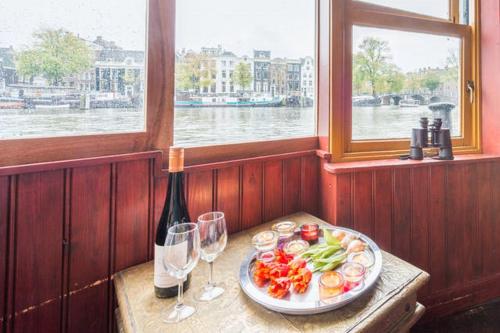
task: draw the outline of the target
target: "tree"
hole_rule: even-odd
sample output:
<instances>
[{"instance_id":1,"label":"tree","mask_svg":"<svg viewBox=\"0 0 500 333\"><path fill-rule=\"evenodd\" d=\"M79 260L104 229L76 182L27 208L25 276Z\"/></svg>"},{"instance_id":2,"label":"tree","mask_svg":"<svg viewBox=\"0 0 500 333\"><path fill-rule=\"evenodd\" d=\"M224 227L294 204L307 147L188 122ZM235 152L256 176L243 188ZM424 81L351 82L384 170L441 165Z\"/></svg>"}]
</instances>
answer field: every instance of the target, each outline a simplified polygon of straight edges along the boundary
<instances>
[{"instance_id":1,"label":"tree","mask_svg":"<svg viewBox=\"0 0 500 333\"><path fill-rule=\"evenodd\" d=\"M387 70L390 58L390 49L387 42L371 37L366 37L359 46L360 51L354 56L354 70L360 72L354 73L353 77L357 80L366 80L369 84L372 96L377 96L377 92L381 89L386 79L385 75Z\"/></svg>"},{"instance_id":2,"label":"tree","mask_svg":"<svg viewBox=\"0 0 500 333\"><path fill-rule=\"evenodd\" d=\"M42 75L53 85L59 85L63 78L73 75L81 73L91 68L93 61L93 55L92 51L83 40L72 33L62 29L54 30L48 29L33 33L35 44L32 48L22 51L16 55L16 68L21 75L29 76L31 80L38 75Z\"/></svg>"},{"instance_id":3,"label":"tree","mask_svg":"<svg viewBox=\"0 0 500 333\"><path fill-rule=\"evenodd\" d=\"M235 84L239 85L242 89L243 90L245 90L250 87L250 85L252 81L252 77L251 68L250 64L244 62L240 62L235 68L234 72L233 73L233 80Z\"/></svg>"},{"instance_id":4,"label":"tree","mask_svg":"<svg viewBox=\"0 0 500 333\"><path fill-rule=\"evenodd\" d=\"M427 88L431 93L432 94L434 94L434 91L440 86L441 82L438 76L434 74L430 73L424 78L423 82L423 86Z\"/></svg>"},{"instance_id":5,"label":"tree","mask_svg":"<svg viewBox=\"0 0 500 333\"><path fill-rule=\"evenodd\" d=\"M201 67L200 63L201 59L197 53L187 53L176 65L175 73L176 85L179 89L186 91L193 90L199 90L200 85Z\"/></svg>"},{"instance_id":6,"label":"tree","mask_svg":"<svg viewBox=\"0 0 500 333\"><path fill-rule=\"evenodd\" d=\"M187 91L197 91L201 88L209 88L214 82L213 76L216 74L215 64L213 60L205 55L191 52L184 56L176 65L176 71L175 75L176 81L176 85L179 89Z\"/></svg>"}]
</instances>

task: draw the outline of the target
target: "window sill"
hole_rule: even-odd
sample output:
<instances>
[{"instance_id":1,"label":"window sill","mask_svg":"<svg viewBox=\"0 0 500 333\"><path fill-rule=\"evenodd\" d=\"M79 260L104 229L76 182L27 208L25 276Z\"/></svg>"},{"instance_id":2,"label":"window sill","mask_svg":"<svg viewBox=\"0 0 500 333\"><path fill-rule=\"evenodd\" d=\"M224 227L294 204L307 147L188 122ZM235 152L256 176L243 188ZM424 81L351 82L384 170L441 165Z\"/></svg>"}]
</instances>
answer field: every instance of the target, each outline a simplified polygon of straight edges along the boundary
<instances>
[{"instance_id":1,"label":"window sill","mask_svg":"<svg viewBox=\"0 0 500 333\"><path fill-rule=\"evenodd\" d=\"M486 154L469 154L465 155L459 155L455 156L455 160L450 161L436 160L427 158L421 161L392 159L364 161L347 162L331 163L325 163L324 168L328 173L335 174L351 173L371 170L418 167L423 166L455 164L465 164L500 160L500 155Z\"/></svg>"}]
</instances>

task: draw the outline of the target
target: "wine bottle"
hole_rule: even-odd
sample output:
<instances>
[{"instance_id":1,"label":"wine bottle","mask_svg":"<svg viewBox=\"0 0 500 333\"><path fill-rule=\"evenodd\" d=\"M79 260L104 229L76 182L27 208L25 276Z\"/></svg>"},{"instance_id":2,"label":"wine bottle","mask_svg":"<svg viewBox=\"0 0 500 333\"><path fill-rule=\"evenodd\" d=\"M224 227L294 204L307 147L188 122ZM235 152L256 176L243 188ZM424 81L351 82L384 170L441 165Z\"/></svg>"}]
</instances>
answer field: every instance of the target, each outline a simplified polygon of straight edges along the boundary
<instances>
[{"instance_id":1,"label":"wine bottle","mask_svg":"<svg viewBox=\"0 0 500 333\"><path fill-rule=\"evenodd\" d=\"M155 293L158 298L165 298L177 296L178 290L178 281L166 271L162 262L163 258L163 253L168 229L172 226L177 224L190 222L190 220L184 195L184 152L183 148L175 147L171 147L169 153L169 174L167 194L161 217L156 232L154 256L154 281ZM189 288L190 280L190 273L183 284L184 292Z\"/></svg>"}]
</instances>

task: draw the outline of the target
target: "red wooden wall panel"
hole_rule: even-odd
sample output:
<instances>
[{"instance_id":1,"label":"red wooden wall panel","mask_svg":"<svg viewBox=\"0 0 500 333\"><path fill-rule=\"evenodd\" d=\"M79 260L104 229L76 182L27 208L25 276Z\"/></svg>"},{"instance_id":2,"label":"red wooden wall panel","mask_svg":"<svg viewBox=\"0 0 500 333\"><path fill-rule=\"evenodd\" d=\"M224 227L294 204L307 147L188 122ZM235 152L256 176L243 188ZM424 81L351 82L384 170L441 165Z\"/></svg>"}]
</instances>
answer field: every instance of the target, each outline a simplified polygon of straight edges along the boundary
<instances>
[{"instance_id":1,"label":"red wooden wall panel","mask_svg":"<svg viewBox=\"0 0 500 333\"><path fill-rule=\"evenodd\" d=\"M199 216L204 213L209 212L213 210L213 170L204 171L189 173L187 175L187 201L190 217L193 222L196 222Z\"/></svg>"},{"instance_id":2,"label":"red wooden wall panel","mask_svg":"<svg viewBox=\"0 0 500 333\"><path fill-rule=\"evenodd\" d=\"M410 247L411 235L411 193L411 188L410 169L397 169L394 171L393 190L393 210L392 233L392 253L405 260L409 260L411 251Z\"/></svg>"},{"instance_id":3,"label":"red wooden wall panel","mask_svg":"<svg viewBox=\"0 0 500 333\"><path fill-rule=\"evenodd\" d=\"M322 173L321 184L334 184L328 196L334 209L322 209L324 219L336 224L354 228L373 236L374 240L383 248L425 270L431 274L430 284L419 293L419 298L429 309L428 313L441 315L500 296L500 288L494 287L500 283L500 260L500 251L496 245L500 242L500 167L500 160L469 160L438 164L396 165L392 167L366 167L349 170L341 168L337 173Z\"/></svg>"},{"instance_id":4,"label":"red wooden wall panel","mask_svg":"<svg viewBox=\"0 0 500 333\"><path fill-rule=\"evenodd\" d=\"M217 190L216 197L216 210L224 212L226 220L227 228L229 233L234 233L241 230L240 217L240 168L237 166L233 167L224 168L217 170L217 181L216 186Z\"/></svg>"},{"instance_id":5,"label":"red wooden wall panel","mask_svg":"<svg viewBox=\"0 0 500 333\"><path fill-rule=\"evenodd\" d=\"M76 168L72 171L71 182L71 206L70 244L69 287L71 291L76 290L99 280L107 278L109 274L109 266L107 258L109 257L110 218L111 210L111 165L100 165L91 167Z\"/></svg>"},{"instance_id":6,"label":"red wooden wall panel","mask_svg":"<svg viewBox=\"0 0 500 333\"><path fill-rule=\"evenodd\" d=\"M110 317L106 316L108 303L108 283L106 282L85 289L77 292L70 297L69 301L68 332L106 332L108 329L108 320L114 320L114 317Z\"/></svg>"},{"instance_id":7,"label":"red wooden wall panel","mask_svg":"<svg viewBox=\"0 0 500 333\"><path fill-rule=\"evenodd\" d=\"M309 213L313 214L317 214L318 210L319 201L320 201L318 188L319 180L319 169L320 165L319 160L316 156L306 156L302 158L302 164L301 187L301 194L302 210Z\"/></svg>"},{"instance_id":8,"label":"red wooden wall panel","mask_svg":"<svg viewBox=\"0 0 500 333\"><path fill-rule=\"evenodd\" d=\"M148 252L150 247L149 240L149 228L148 224L149 216L149 211L150 161L148 160L138 160L136 161L125 162L117 164L116 195L116 221L111 221L116 224L115 263L115 271L119 271L125 268L144 262L148 259Z\"/></svg>"},{"instance_id":9,"label":"red wooden wall panel","mask_svg":"<svg viewBox=\"0 0 500 333\"><path fill-rule=\"evenodd\" d=\"M354 173L354 184L353 189L354 193L353 202L354 208L353 215L354 229L355 229L373 238L373 213L374 209L372 197L373 183L372 172L360 172L358 173Z\"/></svg>"},{"instance_id":10,"label":"red wooden wall panel","mask_svg":"<svg viewBox=\"0 0 500 333\"><path fill-rule=\"evenodd\" d=\"M262 163L252 163L243 165L242 182L242 212L241 223L242 229L253 227L262 223L262 203L263 181L262 174L263 172Z\"/></svg>"},{"instance_id":11,"label":"red wooden wall panel","mask_svg":"<svg viewBox=\"0 0 500 333\"><path fill-rule=\"evenodd\" d=\"M9 185L10 177L0 177L0 329L2 328L4 323L5 303L5 299L7 287L6 283L7 263L8 238L9 204Z\"/></svg>"},{"instance_id":12,"label":"red wooden wall panel","mask_svg":"<svg viewBox=\"0 0 500 333\"><path fill-rule=\"evenodd\" d=\"M263 201L263 217L265 221L273 220L283 215L283 162L280 160L276 161L264 162L264 175L263 184L264 188Z\"/></svg>"},{"instance_id":13,"label":"red wooden wall panel","mask_svg":"<svg viewBox=\"0 0 500 333\"><path fill-rule=\"evenodd\" d=\"M10 175L0 177L0 246L6 246L0 253L0 318L5 314L11 317L1 329L10 332L110 332L113 327L113 306L112 276L114 272L150 259L155 229L163 208L166 193L167 177L154 168L159 154L153 152L149 154L134 154L82 162L61 162L60 166L47 168L54 171L39 171L40 166L17 169ZM278 216L297 212L303 207L311 211L317 210L319 165L313 151L291 156L277 156L265 157L260 160L230 162L215 166L202 166L196 170L192 167L186 169L186 191L189 208L194 217L203 212L215 209L225 211L230 233L237 232Z\"/></svg>"},{"instance_id":14,"label":"red wooden wall panel","mask_svg":"<svg viewBox=\"0 0 500 333\"><path fill-rule=\"evenodd\" d=\"M13 328L12 332L17 333L56 333L61 332L61 324L60 301L57 300L26 311L16 315L13 324Z\"/></svg>"},{"instance_id":15,"label":"red wooden wall panel","mask_svg":"<svg viewBox=\"0 0 500 333\"><path fill-rule=\"evenodd\" d=\"M429 285L431 291L442 290L447 287L446 274L446 261L448 253L446 247L446 227L447 223L446 210L447 176L447 168L440 166L432 166L430 169L430 183L429 192L430 190L428 212L429 218L429 260L431 279Z\"/></svg>"},{"instance_id":16,"label":"red wooden wall panel","mask_svg":"<svg viewBox=\"0 0 500 333\"><path fill-rule=\"evenodd\" d=\"M288 215L295 212L300 211L301 195L300 191L301 181L301 162L300 158L294 158L292 159L288 159L283 161L283 185L284 215Z\"/></svg>"},{"instance_id":17,"label":"red wooden wall panel","mask_svg":"<svg viewBox=\"0 0 500 333\"><path fill-rule=\"evenodd\" d=\"M31 306L40 304L47 301L57 299L61 292L63 229L64 197L64 173L60 171L46 172L20 175L17 184L15 239L16 262L15 271L15 311L21 311Z\"/></svg>"},{"instance_id":18,"label":"red wooden wall panel","mask_svg":"<svg viewBox=\"0 0 500 333\"><path fill-rule=\"evenodd\" d=\"M392 174L391 170L378 170L374 172L373 196L374 214L374 239L382 249L390 252L392 248L392 192L387 190L387 188L392 182Z\"/></svg>"},{"instance_id":19,"label":"red wooden wall panel","mask_svg":"<svg viewBox=\"0 0 500 333\"><path fill-rule=\"evenodd\" d=\"M412 199L411 203L412 207L411 212L411 241L410 256L411 262L421 269L428 271L429 269L429 257L428 253L429 247L429 211L425 208L429 206L429 168L425 167L411 169L411 183Z\"/></svg>"}]
</instances>

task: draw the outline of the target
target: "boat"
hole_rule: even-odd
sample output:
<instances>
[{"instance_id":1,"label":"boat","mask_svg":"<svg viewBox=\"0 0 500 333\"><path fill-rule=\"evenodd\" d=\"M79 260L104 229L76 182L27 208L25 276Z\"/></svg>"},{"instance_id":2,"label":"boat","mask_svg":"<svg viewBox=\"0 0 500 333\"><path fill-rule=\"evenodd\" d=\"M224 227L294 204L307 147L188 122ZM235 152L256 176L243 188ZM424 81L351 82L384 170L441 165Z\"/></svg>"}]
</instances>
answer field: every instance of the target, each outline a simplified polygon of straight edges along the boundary
<instances>
[{"instance_id":1,"label":"boat","mask_svg":"<svg viewBox=\"0 0 500 333\"><path fill-rule=\"evenodd\" d=\"M279 97L234 97L218 96L216 97L201 97L175 101L175 107L246 107L275 107L283 105L283 99Z\"/></svg>"},{"instance_id":2,"label":"boat","mask_svg":"<svg viewBox=\"0 0 500 333\"><path fill-rule=\"evenodd\" d=\"M0 109L24 109L25 107L25 103L23 99L18 98L4 97L0 97Z\"/></svg>"},{"instance_id":3,"label":"boat","mask_svg":"<svg viewBox=\"0 0 500 333\"><path fill-rule=\"evenodd\" d=\"M359 107L367 107L380 106L381 104L381 99L378 97L374 97L370 95L365 95L361 96L353 96L352 99L352 106Z\"/></svg>"},{"instance_id":4,"label":"boat","mask_svg":"<svg viewBox=\"0 0 500 333\"><path fill-rule=\"evenodd\" d=\"M420 101L413 99L404 99L406 100L402 100L399 102L399 106L402 108L418 107L421 105Z\"/></svg>"},{"instance_id":5,"label":"boat","mask_svg":"<svg viewBox=\"0 0 500 333\"><path fill-rule=\"evenodd\" d=\"M42 104L37 104L39 105L35 105L35 109L68 109L70 108L70 104L58 104L54 105Z\"/></svg>"}]
</instances>

